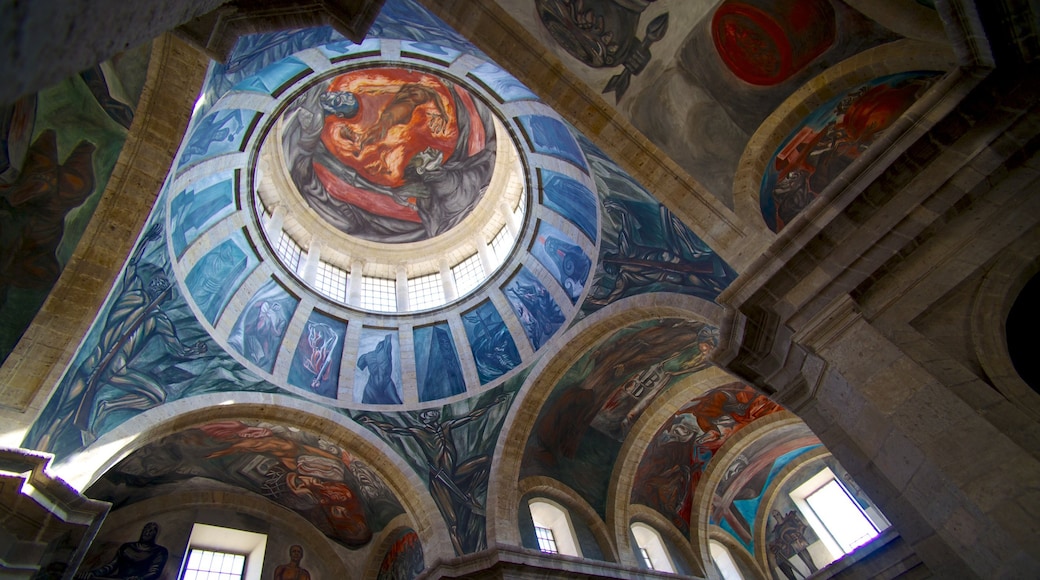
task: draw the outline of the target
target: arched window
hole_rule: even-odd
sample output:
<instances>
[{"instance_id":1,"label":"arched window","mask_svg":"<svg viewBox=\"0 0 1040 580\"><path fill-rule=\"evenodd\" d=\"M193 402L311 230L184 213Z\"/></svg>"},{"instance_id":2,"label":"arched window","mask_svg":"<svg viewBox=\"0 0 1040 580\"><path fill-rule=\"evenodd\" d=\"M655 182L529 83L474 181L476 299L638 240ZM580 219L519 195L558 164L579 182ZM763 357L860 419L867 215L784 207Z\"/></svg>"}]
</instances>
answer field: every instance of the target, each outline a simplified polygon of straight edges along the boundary
<instances>
[{"instance_id":1,"label":"arched window","mask_svg":"<svg viewBox=\"0 0 1040 580\"><path fill-rule=\"evenodd\" d=\"M657 530L641 522L631 524L631 530L644 563L648 568L653 570L674 573L675 569L671 559Z\"/></svg>"},{"instance_id":2,"label":"arched window","mask_svg":"<svg viewBox=\"0 0 1040 580\"><path fill-rule=\"evenodd\" d=\"M556 553L565 555L581 557L582 556L568 512L556 502L542 498L530 499L529 506L540 551L548 553Z\"/></svg>"},{"instance_id":3,"label":"arched window","mask_svg":"<svg viewBox=\"0 0 1040 580\"><path fill-rule=\"evenodd\" d=\"M743 576L733 559L727 547L715 540L709 540L709 550L712 561L720 575L725 580L743 580Z\"/></svg>"}]
</instances>

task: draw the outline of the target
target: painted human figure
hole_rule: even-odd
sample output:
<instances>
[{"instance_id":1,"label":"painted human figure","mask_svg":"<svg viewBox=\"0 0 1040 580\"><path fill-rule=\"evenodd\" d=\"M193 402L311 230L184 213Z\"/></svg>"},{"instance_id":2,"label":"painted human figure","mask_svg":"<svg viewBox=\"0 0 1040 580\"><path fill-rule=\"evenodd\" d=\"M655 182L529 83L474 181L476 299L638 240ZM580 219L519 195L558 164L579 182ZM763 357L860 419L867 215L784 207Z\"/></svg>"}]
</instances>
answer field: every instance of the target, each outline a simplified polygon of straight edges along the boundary
<instances>
[{"instance_id":1,"label":"painted human figure","mask_svg":"<svg viewBox=\"0 0 1040 580\"><path fill-rule=\"evenodd\" d=\"M363 423L391 435L413 438L422 451L429 467L429 490L448 523L450 536L457 555L475 550L466 550L461 536L460 521L463 512L484 516L484 507L474 498L474 493L486 480L490 469L491 457L486 454L478 455L460 462L452 431L487 414L490 408L507 400L509 395L500 394L489 403L453 419L442 420L440 411L434 408L419 412L420 425L408 422L404 427L362 416L359 420Z\"/></svg>"},{"instance_id":2,"label":"painted human figure","mask_svg":"<svg viewBox=\"0 0 1040 580\"><path fill-rule=\"evenodd\" d=\"M795 568L789 563L789 558L797 555L807 567L810 574L816 572L817 568L808 550L809 544L804 535L807 527L796 512L790 510L786 515L782 515L779 511L773 510L772 515L776 522L776 526L773 531L775 539L770 542L769 547L770 551L774 557L777 565L787 578L794 580Z\"/></svg>"},{"instance_id":3,"label":"painted human figure","mask_svg":"<svg viewBox=\"0 0 1040 580\"><path fill-rule=\"evenodd\" d=\"M363 403L370 404L398 404L402 403L392 376L393 364L391 335L387 334L374 349L360 356L357 363L357 368L369 371L369 376L363 392Z\"/></svg>"},{"instance_id":4,"label":"painted human figure","mask_svg":"<svg viewBox=\"0 0 1040 580\"><path fill-rule=\"evenodd\" d=\"M274 575L274 580L310 580L310 576L309 571L300 566L303 555L303 548L299 545L294 545L289 548L290 562L276 567Z\"/></svg>"},{"instance_id":5,"label":"painted human figure","mask_svg":"<svg viewBox=\"0 0 1040 580\"><path fill-rule=\"evenodd\" d=\"M147 284L141 272L141 260L148 245L161 237L162 224L156 223L148 231L129 261L97 342L87 359L80 365L68 386L58 395L61 402L48 431L41 439L39 447L47 449L51 438L66 428L70 420L89 439L96 435L97 426L111 412L128 409L143 411L161 404L166 400L166 392L158 379L146 371L134 368L133 363L154 338L158 338L171 355L183 358L194 358L205 354L208 349L202 340L190 346L181 341L172 322L161 307L172 293L171 283L161 269L149 264L153 272ZM104 386L110 386L124 393L118 397L96 401Z\"/></svg>"},{"instance_id":6,"label":"painted human figure","mask_svg":"<svg viewBox=\"0 0 1040 580\"><path fill-rule=\"evenodd\" d=\"M76 576L77 580L102 580L106 579L135 580L156 580L160 578L168 558L168 549L155 543L160 527L154 522L148 522L143 527L138 541L124 543L118 549L113 559L108 563L98 568Z\"/></svg>"},{"instance_id":7,"label":"painted human figure","mask_svg":"<svg viewBox=\"0 0 1040 580\"><path fill-rule=\"evenodd\" d=\"M359 149L363 149L372 144L382 141L393 126L408 124L419 107L428 104L434 104L436 112L429 114L428 126L433 133L440 133L444 131L449 116L439 94L435 91L420 84L410 83L401 86L394 97L381 111L378 121L364 131L359 140Z\"/></svg>"}]
</instances>

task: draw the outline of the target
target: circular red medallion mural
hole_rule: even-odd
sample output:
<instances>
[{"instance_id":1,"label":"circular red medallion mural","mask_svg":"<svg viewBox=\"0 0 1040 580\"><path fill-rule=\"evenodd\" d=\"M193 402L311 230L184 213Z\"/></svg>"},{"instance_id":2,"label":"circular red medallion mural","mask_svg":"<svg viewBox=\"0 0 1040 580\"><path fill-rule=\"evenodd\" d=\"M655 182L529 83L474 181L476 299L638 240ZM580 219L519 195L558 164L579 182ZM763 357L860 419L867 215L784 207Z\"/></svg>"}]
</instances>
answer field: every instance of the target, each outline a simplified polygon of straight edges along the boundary
<instances>
[{"instance_id":1,"label":"circular red medallion mural","mask_svg":"<svg viewBox=\"0 0 1040 580\"><path fill-rule=\"evenodd\" d=\"M390 67L352 70L313 86L295 99L283 114L282 146L291 177L307 204L332 225L347 234L376 242L397 243L420 241L444 233L462 221L476 205L491 180L496 160L496 134L491 111L458 82L426 72Z\"/></svg>"}]
</instances>

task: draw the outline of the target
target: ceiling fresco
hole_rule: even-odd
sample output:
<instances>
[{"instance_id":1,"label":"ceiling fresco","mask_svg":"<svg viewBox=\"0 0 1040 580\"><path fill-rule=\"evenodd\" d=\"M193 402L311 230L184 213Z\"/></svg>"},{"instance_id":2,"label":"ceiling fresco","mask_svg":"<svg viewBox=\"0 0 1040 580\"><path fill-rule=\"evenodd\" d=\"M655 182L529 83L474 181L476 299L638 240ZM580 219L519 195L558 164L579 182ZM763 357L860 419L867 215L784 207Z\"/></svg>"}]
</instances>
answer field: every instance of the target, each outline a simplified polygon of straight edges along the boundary
<instances>
[{"instance_id":1,"label":"ceiling fresco","mask_svg":"<svg viewBox=\"0 0 1040 580\"><path fill-rule=\"evenodd\" d=\"M722 202L733 208L733 176L749 138L768 115L800 87L822 71L864 50L902 38L840 0L730 0L692 3L682 0L498 0L499 5L554 52L563 65L594 89L601 91L607 102Z\"/></svg>"},{"instance_id":2,"label":"ceiling fresco","mask_svg":"<svg viewBox=\"0 0 1040 580\"><path fill-rule=\"evenodd\" d=\"M404 68L377 67L350 71L317 84L297 97L282 114L287 121L281 145L294 182L309 206L334 227L350 235L385 243L422 241L451 229L470 213L488 186L496 163L496 136L489 109L462 87L442 77Z\"/></svg>"},{"instance_id":3,"label":"ceiling fresco","mask_svg":"<svg viewBox=\"0 0 1040 580\"><path fill-rule=\"evenodd\" d=\"M815 110L787 135L775 152L762 177L760 199L763 218L770 229L777 233L820 194L828 184L855 160L939 78L939 72L915 71L877 78L830 100Z\"/></svg>"},{"instance_id":4,"label":"ceiling fresco","mask_svg":"<svg viewBox=\"0 0 1040 580\"><path fill-rule=\"evenodd\" d=\"M705 323L679 319L664 319L641 322L615 332L576 361L557 383L543 405L527 442L521 467L521 477L548 476L559 480L580 494L601 516L605 516L608 484L613 467L626 436L652 401L682 378L709 366L706 357L718 342L717 329Z\"/></svg>"},{"instance_id":5,"label":"ceiling fresco","mask_svg":"<svg viewBox=\"0 0 1040 580\"><path fill-rule=\"evenodd\" d=\"M6 359L42 305L70 258L105 189L127 137L143 87L151 50L147 43L48 88L0 108L0 276L0 364Z\"/></svg>"},{"instance_id":6,"label":"ceiling fresco","mask_svg":"<svg viewBox=\"0 0 1040 580\"><path fill-rule=\"evenodd\" d=\"M604 521L612 493L657 511L683 535L695 525L692 502L708 464L734 434L784 409L736 378L697 384L719 340L719 295L739 274L658 199L525 87L412 0L388 0L368 39L357 45L324 28L244 36L226 63L211 65L201 99L160 196L113 290L23 444L55 454L60 466L123 444L123 430L165 427L204 395L221 394L231 404L245 400L303 416L313 413L362 438L409 474L423 500L410 504L391 493L376 462L367 463L312 431L284 422L202 420L133 451L90 489L121 508L179 489L242 489L303 517L339 548L354 552L379 549L380 577L412 577L433 557L419 536L443 529L456 556L493 546L488 519L496 469L570 488ZM672 128L674 119L698 119L688 136L650 130L647 135L692 164L730 176L741 147L762 117L807 78L843 57L893 37L843 4L824 0L792 0L770 16L805 44L778 53L711 55L716 68L690 76L685 60L729 50L769 7L760 1L750 13L727 1L716 25L717 6L678 11L672 0L617 1L531 2L564 50L599 70L592 78L638 126ZM392 244L435 244L481 207L505 141L515 145L525 194L514 246L484 281L449 305L415 312L379 313L319 294L303 268L287 266L277 250L276 212L261 199L261 147L268 137L285 163L277 169L304 204L331 228L326 248L345 238L361 238L373 254ZM839 130L854 136L861 151L931 82L932 76L910 74L879 79L822 107L779 148L762 188L774 199L783 197L780 175L813 165L821 174L839 171L854 155L852 146L820 149ZM802 436L764 441L733 461L713 499L710 523L757 551L754 513L777 472L815 444ZM626 445L639 461L631 489L616 489L612 474ZM736 117L717 96L714 82L738 88ZM827 27L802 33L801 17L827 13ZM425 503L436 523L431 526L403 507ZM650 113L651 83L660 83L665 105ZM550 382L537 374L556 361L567 369ZM516 446L505 467L495 453L508 444ZM716 194L725 200L727 184L708 175ZM538 406L523 400L545 380ZM684 403L647 414L659 400ZM652 300L670 308L668 315L649 312ZM624 323L602 325L620 311ZM814 196L823 182L808 180Z\"/></svg>"},{"instance_id":7,"label":"ceiling fresco","mask_svg":"<svg viewBox=\"0 0 1040 580\"><path fill-rule=\"evenodd\" d=\"M656 510L686 535L690 534L692 501L702 476L713 457L732 435L760 418L782 411L783 408L749 386L741 383L732 383L714 388L684 405L658 430L639 463L632 490L632 502L646 505Z\"/></svg>"},{"instance_id":8,"label":"ceiling fresco","mask_svg":"<svg viewBox=\"0 0 1040 580\"><path fill-rule=\"evenodd\" d=\"M315 434L280 425L252 422L220 421L185 430L143 447L108 472L90 491L92 497L104 498L119 507L193 484L203 488L212 481L262 496L304 517L329 538L350 550L364 547L392 518L404 512L401 504L387 485L369 465L353 457L349 452Z\"/></svg>"}]
</instances>

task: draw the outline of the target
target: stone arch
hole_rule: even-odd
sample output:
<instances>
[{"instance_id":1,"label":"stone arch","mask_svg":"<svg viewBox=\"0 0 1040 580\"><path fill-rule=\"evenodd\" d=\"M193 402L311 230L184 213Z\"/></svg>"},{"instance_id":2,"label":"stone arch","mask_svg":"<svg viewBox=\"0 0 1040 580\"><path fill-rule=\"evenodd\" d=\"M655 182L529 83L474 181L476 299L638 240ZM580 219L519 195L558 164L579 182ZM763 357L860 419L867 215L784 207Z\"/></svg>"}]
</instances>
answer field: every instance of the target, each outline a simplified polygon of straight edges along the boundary
<instances>
[{"instance_id":1,"label":"stone arch","mask_svg":"<svg viewBox=\"0 0 1040 580\"><path fill-rule=\"evenodd\" d=\"M693 573L699 575L705 575L704 563L692 548L688 540L656 511L645 506L634 504L628 509L630 518L629 526L637 522L643 523L651 527L679 551L678 555L684 559L688 569ZM632 548L630 541L630 536L627 532L623 537L625 545L631 554Z\"/></svg>"},{"instance_id":2,"label":"stone arch","mask_svg":"<svg viewBox=\"0 0 1040 580\"><path fill-rule=\"evenodd\" d=\"M755 229L771 238L777 236L765 225L759 200L759 191L766 168L777 148L804 118L826 102L861 84L886 75L917 70L952 70L955 66L954 56L947 46L914 40L900 40L859 53L821 73L792 94L761 124L749 141L741 157L733 182L733 196L736 213Z\"/></svg>"},{"instance_id":3,"label":"stone arch","mask_svg":"<svg viewBox=\"0 0 1040 580\"><path fill-rule=\"evenodd\" d=\"M398 457L395 451L373 434L352 424L348 419L316 404L281 395L263 395L252 393L214 393L180 400L138 415L100 438L90 447L54 468L53 472L83 490L136 450L183 430L217 420L263 420L292 426L316 434L348 451L364 462L380 476L401 504L423 546L427 558L451 557L455 554L448 540L447 528L423 481L401 460L390 462L384 460L388 457Z\"/></svg>"},{"instance_id":4,"label":"stone arch","mask_svg":"<svg viewBox=\"0 0 1040 580\"><path fill-rule=\"evenodd\" d=\"M732 435L728 440L711 459L694 497L691 519L696 519L697 523L696 527L691 524L690 541L695 552L703 558L710 558L708 539L719 539L711 532L716 529L728 538L727 547L738 543L720 527L710 523L712 505L716 490L722 482L731 463L754 443L766 437L771 437L782 429L801 429L811 435L810 429L796 416L786 410L758 419L745 428ZM747 550L741 545L741 550L746 554Z\"/></svg>"},{"instance_id":5,"label":"stone arch","mask_svg":"<svg viewBox=\"0 0 1040 580\"><path fill-rule=\"evenodd\" d=\"M1017 407L1032 416L1034 420L1040 418L1040 397L1022 378L1016 370L1009 355L1005 326L1010 310L1024 287L1040 270L1040 231L1035 230L1014 243L1004 251L985 275L975 296L971 314L970 327L976 354L986 374L995 388Z\"/></svg>"},{"instance_id":6,"label":"stone arch","mask_svg":"<svg viewBox=\"0 0 1040 580\"><path fill-rule=\"evenodd\" d=\"M520 478L520 470L526 443L532 432L542 407L558 382L573 364L590 349L613 333L636 322L671 316L684 317L717 325L721 319L722 309L717 305L698 298L677 294L636 295L611 304L576 324L565 333L555 338L553 344L566 344L569 348L556 350L556 355L540 359L531 369L529 377L517 393L516 399L523 402L511 408L506 418L494 454L496 461L492 468L487 502L489 542L493 537L500 543L519 545L520 539L513 528L499 529L496 522L515 521L519 498L516 483Z\"/></svg>"},{"instance_id":7,"label":"stone arch","mask_svg":"<svg viewBox=\"0 0 1040 580\"><path fill-rule=\"evenodd\" d=\"M608 562L620 562L616 543L603 522L595 511L581 495L566 485L552 478L541 476L524 478L517 484L517 489L520 500L529 495L545 498L554 501L571 512L571 517L579 517L589 528L604 554ZM523 508L518 505L518 510ZM518 518L512 521L518 522Z\"/></svg>"}]
</instances>

